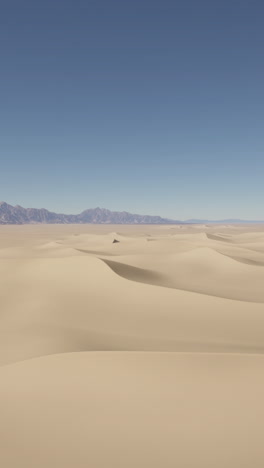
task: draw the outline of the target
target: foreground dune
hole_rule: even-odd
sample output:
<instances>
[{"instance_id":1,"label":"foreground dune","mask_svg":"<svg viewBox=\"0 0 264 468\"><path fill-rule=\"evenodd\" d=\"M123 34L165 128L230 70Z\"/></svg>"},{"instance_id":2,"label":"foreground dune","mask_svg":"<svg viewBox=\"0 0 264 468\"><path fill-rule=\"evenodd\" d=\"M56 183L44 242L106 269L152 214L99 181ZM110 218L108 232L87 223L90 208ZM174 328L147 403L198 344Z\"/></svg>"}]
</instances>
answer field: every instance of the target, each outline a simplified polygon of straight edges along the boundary
<instances>
[{"instance_id":1,"label":"foreground dune","mask_svg":"<svg viewBox=\"0 0 264 468\"><path fill-rule=\"evenodd\" d=\"M105 352L101 353L78 353L57 355L27 361L0 368L1 415L0 432L2 447L0 456L1 466L26 468L67 467L157 467L220 468L225 467L262 468L264 459L263 433L264 427L264 408L263 404L264 382L263 368L264 357L260 355L177 353L118 353Z\"/></svg>"},{"instance_id":2,"label":"foreground dune","mask_svg":"<svg viewBox=\"0 0 264 468\"><path fill-rule=\"evenodd\" d=\"M0 226L0 415L0 466L7 468L80 467L218 467L243 468L264 466L263 432L264 340L264 226L39 226Z\"/></svg>"}]
</instances>

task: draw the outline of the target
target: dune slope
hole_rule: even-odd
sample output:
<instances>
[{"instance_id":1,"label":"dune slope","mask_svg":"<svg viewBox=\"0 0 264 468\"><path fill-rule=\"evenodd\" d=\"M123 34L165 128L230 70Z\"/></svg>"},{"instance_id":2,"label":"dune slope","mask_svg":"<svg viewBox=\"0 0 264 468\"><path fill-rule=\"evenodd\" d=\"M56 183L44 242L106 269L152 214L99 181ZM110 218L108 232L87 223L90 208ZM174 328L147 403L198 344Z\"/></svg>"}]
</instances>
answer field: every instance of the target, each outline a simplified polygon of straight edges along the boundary
<instances>
[{"instance_id":1,"label":"dune slope","mask_svg":"<svg viewBox=\"0 0 264 468\"><path fill-rule=\"evenodd\" d=\"M196 468L248 467L261 468L264 462L264 450L262 438L264 427L264 408L263 404L264 380L264 357L260 355L155 353L78 353L57 355L28 361L0 368L0 401L1 413L0 434L1 444L0 463L7 468L17 466L21 468L50 467L64 468L92 466L97 468L116 467L144 467L148 466L170 468L177 466Z\"/></svg>"}]
</instances>

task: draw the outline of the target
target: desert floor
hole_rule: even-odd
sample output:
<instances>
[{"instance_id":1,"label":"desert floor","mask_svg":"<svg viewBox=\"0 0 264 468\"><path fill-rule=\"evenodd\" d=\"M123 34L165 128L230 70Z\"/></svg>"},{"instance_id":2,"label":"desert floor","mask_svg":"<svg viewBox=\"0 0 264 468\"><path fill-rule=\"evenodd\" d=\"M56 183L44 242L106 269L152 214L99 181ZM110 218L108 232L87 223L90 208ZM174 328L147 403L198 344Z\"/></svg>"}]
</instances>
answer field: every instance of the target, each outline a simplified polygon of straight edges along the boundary
<instances>
[{"instance_id":1,"label":"desert floor","mask_svg":"<svg viewBox=\"0 0 264 468\"><path fill-rule=\"evenodd\" d=\"M157 226L34 225L30 226L0 226L0 467L8 468L264 468L264 226L221 225Z\"/></svg>"}]
</instances>

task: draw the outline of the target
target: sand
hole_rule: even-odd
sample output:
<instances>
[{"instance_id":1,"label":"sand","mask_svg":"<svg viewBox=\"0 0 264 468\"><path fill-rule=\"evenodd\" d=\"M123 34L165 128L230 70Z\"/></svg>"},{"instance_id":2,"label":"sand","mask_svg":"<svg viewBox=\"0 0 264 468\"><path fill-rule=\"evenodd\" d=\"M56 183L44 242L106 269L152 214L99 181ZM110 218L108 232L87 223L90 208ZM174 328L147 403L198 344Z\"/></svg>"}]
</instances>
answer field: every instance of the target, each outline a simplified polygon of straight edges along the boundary
<instances>
[{"instance_id":1,"label":"sand","mask_svg":"<svg viewBox=\"0 0 264 468\"><path fill-rule=\"evenodd\" d=\"M31 226L0 226L0 466L6 468L116 467L199 468L259 468L264 466L263 430L264 426L264 226L221 225L185 226L35 225Z\"/></svg>"}]
</instances>

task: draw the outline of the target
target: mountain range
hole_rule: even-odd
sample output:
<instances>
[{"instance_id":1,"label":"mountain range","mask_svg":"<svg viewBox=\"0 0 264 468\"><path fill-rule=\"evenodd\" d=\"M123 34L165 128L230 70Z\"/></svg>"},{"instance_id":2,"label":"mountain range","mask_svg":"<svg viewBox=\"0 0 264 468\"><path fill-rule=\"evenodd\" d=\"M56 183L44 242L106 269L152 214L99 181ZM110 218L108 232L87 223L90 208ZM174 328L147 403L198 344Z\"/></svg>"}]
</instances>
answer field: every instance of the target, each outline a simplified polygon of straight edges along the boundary
<instances>
[{"instance_id":1,"label":"mountain range","mask_svg":"<svg viewBox=\"0 0 264 468\"><path fill-rule=\"evenodd\" d=\"M181 222L160 217L161 216L154 216L133 214L126 212L116 212L101 208L88 209L79 214L74 215L58 214L47 210L43 208L39 209L33 208L24 208L18 205L14 206L8 204L4 202L0 202L0 224L36 224L40 223L47 224L181 224Z\"/></svg>"},{"instance_id":2,"label":"mountain range","mask_svg":"<svg viewBox=\"0 0 264 468\"><path fill-rule=\"evenodd\" d=\"M24 208L18 205L13 206L4 202L0 202L0 224L48 224L158 224L223 224L264 223L264 221L251 221L235 219L214 220L216 221L201 219L190 219L185 221L173 220L156 216L133 214L124 211L122 212L111 211L107 209L101 208L88 209L78 214L73 215L69 214L58 214L47 210L43 208L39 209L33 208Z\"/></svg>"}]
</instances>

